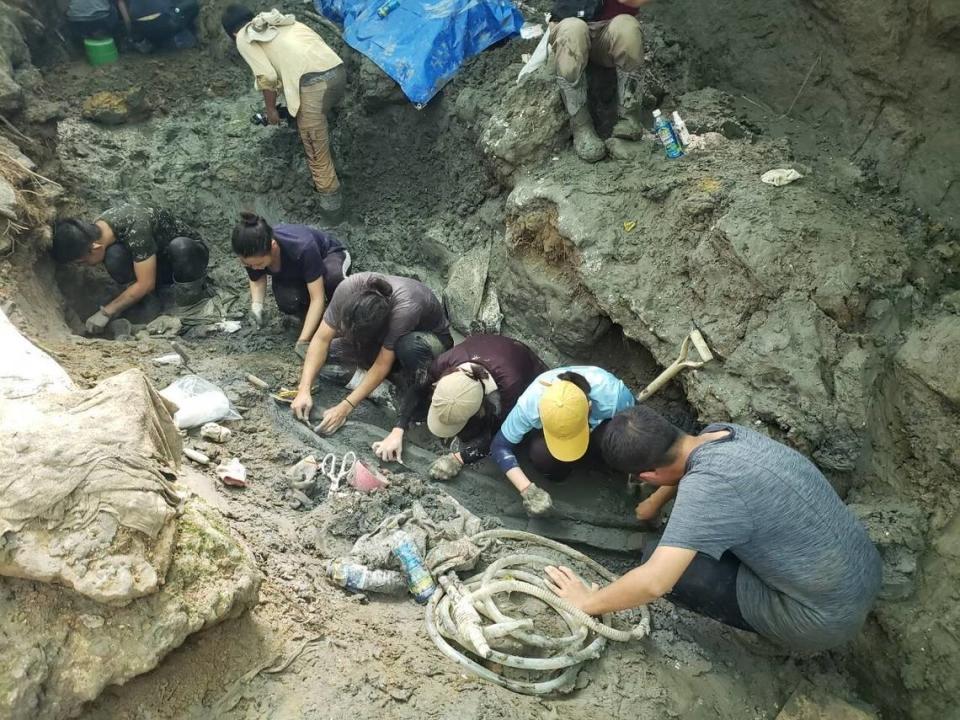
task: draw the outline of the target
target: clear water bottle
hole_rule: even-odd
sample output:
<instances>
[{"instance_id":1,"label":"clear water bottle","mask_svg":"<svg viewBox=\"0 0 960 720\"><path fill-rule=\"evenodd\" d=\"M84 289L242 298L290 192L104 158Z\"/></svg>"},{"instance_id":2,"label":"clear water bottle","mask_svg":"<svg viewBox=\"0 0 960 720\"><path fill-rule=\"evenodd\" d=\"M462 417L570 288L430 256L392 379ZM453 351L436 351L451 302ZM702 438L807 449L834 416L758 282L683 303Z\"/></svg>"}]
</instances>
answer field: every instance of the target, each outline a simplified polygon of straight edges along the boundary
<instances>
[{"instance_id":1,"label":"clear water bottle","mask_svg":"<svg viewBox=\"0 0 960 720\"><path fill-rule=\"evenodd\" d=\"M413 539L406 532L399 531L394 535L393 553L400 562L407 577L409 591L418 603L425 604L435 592L436 584L425 564Z\"/></svg>"},{"instance_id":2,"label":"clear water bottle","mask_svg":"<svg viewBox=\"0 0 960 720\"><path fill-rule=\"evenodd\" d=\"M663 117L660 109L653 110L654 124L654 132L663 146L667 157L671 159L675 159L684 156L682 147L669 121Z\"/></svg>"},{"instance_id":3,"label":"clear water bottle","mask_svg":"<svg viewBox=\"0 0 960 720\"><path fill-rule=\"evenodd\" d=\"M327 574L335 584L353 592L359 592L366 591L387 594L399 594L407 589L407 582L403 575L397 571L387 570L372 570L366 566L358 563L353 563L343 559L337 559L330 562L327 567Z\"/></svg>"}]
</instances>

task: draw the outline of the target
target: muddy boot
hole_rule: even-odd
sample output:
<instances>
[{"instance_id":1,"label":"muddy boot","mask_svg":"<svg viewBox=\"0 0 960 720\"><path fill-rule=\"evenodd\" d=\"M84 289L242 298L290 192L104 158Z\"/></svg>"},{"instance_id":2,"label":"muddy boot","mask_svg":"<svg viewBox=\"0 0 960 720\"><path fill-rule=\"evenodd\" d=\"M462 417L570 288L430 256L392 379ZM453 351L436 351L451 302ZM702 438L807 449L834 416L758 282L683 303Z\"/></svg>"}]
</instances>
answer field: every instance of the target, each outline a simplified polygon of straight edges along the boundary
<instances>
[{"instance_id":1,"label":"muddy boot","mask_svg":"<svg viewBox=\"0 0 960 720\"><path fill-rule=\"evenodd\" d=\"M205 290L206 274L196 280L187 282L178 282L174 281L174 301L177 307L187 307L195 304L201 301L205 296Z\"/></svg>"},{"instance_id":2,"label":"muddy boot","mask_svg":"<svg viewBox=\"0 0 960 720\"><path fill-rule=\"evenodd\" d=\"M338 223L342 218L343 206L342 193L342 189L338 189L331 193L318 193L318 203L321 211L327 223Z\"/></svg>"},{"instance_id":3,"label":"muddy boot","mask_svg":"<svg viewBox=\"0 0 960 720\"><path fill-rule=\"evenodd\" d=\"M606 147L595 131L594 124L587 105L587 87L584 75L574 85L562 78L558 78L561 95L564 105L570 117L570 125L573 136L574 147L577 154L584 161L593 163L602 159L606 153Z\"/></svg>"},{"instance_id":4,"label":"muddy boot","mask_svg":"<svg viewBox=\"0 0 960 720\"><path fill-rule=\"evenodd\" d=\"M640 109L643 97L643 89L640 76L617 68L618 120L613 129L612 136L626 140L635 141L641 138L643 131L643 126L640 119Z\"/></svg>"}]
</instances>

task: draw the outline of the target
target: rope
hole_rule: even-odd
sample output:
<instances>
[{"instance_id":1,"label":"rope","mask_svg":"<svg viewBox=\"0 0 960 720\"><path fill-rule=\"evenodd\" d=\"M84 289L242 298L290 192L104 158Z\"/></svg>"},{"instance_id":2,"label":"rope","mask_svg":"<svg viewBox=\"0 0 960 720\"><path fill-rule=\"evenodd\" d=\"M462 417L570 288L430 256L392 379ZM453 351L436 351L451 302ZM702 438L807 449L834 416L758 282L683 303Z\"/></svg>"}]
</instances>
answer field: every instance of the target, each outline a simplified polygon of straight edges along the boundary
<instances>
[{"instance_id":1,"label":"rope","mask_svg":"<svg viewBox=\"0 0 960 720\"><path fill-rule=\"evenodd\" d=\"M600 656L608 640L623 642L643 638L650 633L650 613L642 607L640 622L629 631L611 627L611 615L605 615L602 621L588 615L550 591L542 577L543 567L556 564L555 560L529 551L502 557L491 564L481 573L462 581L453 571L439 577L439 586L427 606L425 620L428 634L443 654L481 678L518 693L533 695L544 695L572 690L581 665ZM570 633L560 637L546 636L532 631L533 620L508 617L494 601L497 596L512 593L526 594L543 602L559 616ZM499 529L479 533L468 539L487 550L495 541L510 540L531 543L552 549L580 562L606 581L616 580L616 576L584 554L559 542L522 531ZM468 653L487 662L536 674L549 673L546 678L528 680L509 678L474 660ZM513 649L519 644L529 649L524 656L502 651L489 644L506 638Z\"/></svg>"}]
</instances>

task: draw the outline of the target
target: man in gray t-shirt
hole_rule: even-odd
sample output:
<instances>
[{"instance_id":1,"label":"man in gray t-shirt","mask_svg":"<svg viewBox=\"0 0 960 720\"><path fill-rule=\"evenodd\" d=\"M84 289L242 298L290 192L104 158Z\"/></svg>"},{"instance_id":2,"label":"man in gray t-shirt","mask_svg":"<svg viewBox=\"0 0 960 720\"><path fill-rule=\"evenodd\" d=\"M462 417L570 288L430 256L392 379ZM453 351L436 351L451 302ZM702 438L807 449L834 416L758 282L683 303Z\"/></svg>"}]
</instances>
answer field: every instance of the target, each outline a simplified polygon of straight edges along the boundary
<instances>
[{"instance_id":1,"label":"man in gray t-shirt","mask_svg":"<svg viewBox=\"0 0 960 720\"><path fill-rule=\"evenodd\" d=\"M454 345L447 318L441 303L426 285L410 278L365 272L343 280L334 293L307 351L297 395L292 404L292 411L301 419L307 420L312 406L311 387L316 375L329 359L337 364L368 370L359 384L340 404L326 410L316 431L331 434L341 427L352 410L390 376L393 381L402 384L414 381L410 375L418 368L429 366L429 361Z\"/></svg>"},{"instance_id":2,"label":"man in gray t-shirt","mask_svg":"<svg viewBox=\"0 0 960 720\"><path fill-rule=\"evenodd\" d=\"M603 448L606 463L661 487L677 486L675 506L660 542L642 565L602 590L590 591L568 569L549 568L548 573L559 594L594 615L647 603L660 596L731 625L753 631L792 649L818 651L843 644L857 634L876 598L881 582L881 559L866 532L813 463L799 453L750 429L730 424L711 424L698 436L685 435L644 405L623 411L610 422Z\"/></svg>"}]
</instances>

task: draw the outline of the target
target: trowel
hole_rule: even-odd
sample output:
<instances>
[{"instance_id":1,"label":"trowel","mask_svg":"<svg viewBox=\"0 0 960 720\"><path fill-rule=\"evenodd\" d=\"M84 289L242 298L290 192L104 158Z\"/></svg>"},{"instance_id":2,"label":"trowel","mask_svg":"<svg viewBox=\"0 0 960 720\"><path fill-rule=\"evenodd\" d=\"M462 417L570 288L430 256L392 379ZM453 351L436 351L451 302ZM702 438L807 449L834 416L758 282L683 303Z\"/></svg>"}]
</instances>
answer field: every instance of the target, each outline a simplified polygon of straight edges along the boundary
<instances>
[{"instance_id":1,"label":"trowel","mask_svg":"<svg viewBox=\"0 0 960 720\"><path fill-rule=\"evenodd\" d=\"M642 402L658 391L684 369L689 368L695 369L703 367L707 363L713 360L714 356L701 333L697 328L693 328L681 344L680 352L676 360L669 366L643 390L637 397L638 402ZM698 353L700 360L687 360L691 342Z\"/></svg>"}]
</instances>

